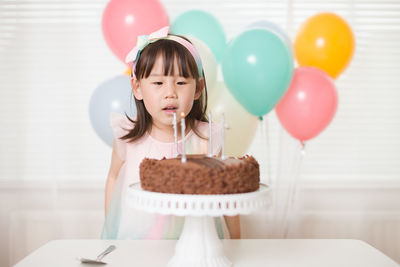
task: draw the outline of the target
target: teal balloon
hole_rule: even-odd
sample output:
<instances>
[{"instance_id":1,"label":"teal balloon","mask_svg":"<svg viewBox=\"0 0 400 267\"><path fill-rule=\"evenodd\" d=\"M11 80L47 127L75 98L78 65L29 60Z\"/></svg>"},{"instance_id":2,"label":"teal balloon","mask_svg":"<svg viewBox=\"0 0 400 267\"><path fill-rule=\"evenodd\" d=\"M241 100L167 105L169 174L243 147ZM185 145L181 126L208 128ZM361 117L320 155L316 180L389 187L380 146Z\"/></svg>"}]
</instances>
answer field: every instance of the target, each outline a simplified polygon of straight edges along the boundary
<instances>
[{"instance_id":1,"label":"teal balloon","mask_svg":"<svg viewBox=\"0 0 400 267\"><path fill-rule=\"evenodd\" d=\"M254 22L253 22L246 26L245 29L248 30L258 28L269 30L275 33L280 37L282 38L285 43L289 48L293 56L294 55L293 46L293 45L289 37L286 33L281 27L274 23L267 20L259 20Z\"/></svg>"},{"instance_id":2,"label":"teal balloon","mask_svg":"<svg viewBox=\"0 0 400 267\"><path fill-rule=\"evenodd\" d=\"M242 33L230 42L222 62L222 71L225 82L228 88L232 94L244 108L252 114L260 117L268 113L279 101L283 97L291 82L294 70L293 61L293 56L290 49L282 38L272 31L264 29L252 29Z\"/></svg>"},{"instance_id":3,"label":"teal balloon","mask_svg":"<svg viewBox=\"0 0 400 267\"><path fill-rule=\"evenodd\" d=\"M216 58L217 62L221 62L224 53L226 49L226 38L224 30L222 26L218 20L212 15L204 11L198 10L190 10L179 15L173 22L171 26L171 33L181 35L189 35L193 36L202 41L210 48Z\"/></svg>"}]
</instances>

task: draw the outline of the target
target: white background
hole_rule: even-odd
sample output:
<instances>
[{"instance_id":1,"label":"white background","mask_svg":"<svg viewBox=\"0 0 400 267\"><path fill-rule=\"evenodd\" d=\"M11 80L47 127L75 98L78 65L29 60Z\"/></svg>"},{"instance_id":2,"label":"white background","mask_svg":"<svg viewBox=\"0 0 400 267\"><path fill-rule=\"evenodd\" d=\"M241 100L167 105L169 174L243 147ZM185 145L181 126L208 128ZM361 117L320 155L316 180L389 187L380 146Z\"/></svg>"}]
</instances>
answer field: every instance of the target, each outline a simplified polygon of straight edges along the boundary
<instances>
[{"instance_id":1,"label":"white background","mask_svg":"<svg viewBox=\"0 0 400 267\"><path fill-rule=\"evenodd\" d=\"M0 6L0 218L2 241L0 251L0 266L11 264L52 238L98 238L102 222L103 192L111 154L110 148L101 141L91 127L88 114L88 103L93 90L106 80L125 72L125 67L108 48L101 33L101 16L107 0L71 1L29 0L23 1L2 0ZM400 205L398 196L400 192L400 104L400 68L398 64L400 57L400 1L310 1L174 1L163 0L163 4L171 21L182 12L195 8L203 9L217 17L225 29L228 40L240 33L248 24L264 18L281 26L293 40L301 23L313 14L324 11L334 12L345 18L353 29L356 39L356 50L352 63L342 76L336 81L339 97L338 111L330 126L319 136L306 144L306 157L299 163L298 144L282 130L273 111L267 115L249 150L262 164L262 180L277 179L289 176L297 178L304 185L300 195L300 213L289 237L310 238L356 238L366 240L400 262ZM244 218L244 237L253 238L274 236L265 223L272 220L255 216Z\"/></svg>"}]
</instances>

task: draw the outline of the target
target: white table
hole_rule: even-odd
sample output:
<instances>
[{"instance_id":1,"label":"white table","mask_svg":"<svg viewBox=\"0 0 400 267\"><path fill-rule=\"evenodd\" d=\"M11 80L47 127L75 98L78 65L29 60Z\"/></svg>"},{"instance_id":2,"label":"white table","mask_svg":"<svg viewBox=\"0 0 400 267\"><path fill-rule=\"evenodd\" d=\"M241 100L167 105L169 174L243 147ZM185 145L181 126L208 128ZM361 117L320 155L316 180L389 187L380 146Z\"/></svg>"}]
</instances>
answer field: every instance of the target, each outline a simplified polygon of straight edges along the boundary
<instances>
[{"instance_id":1,"label":"white table","mask_svg":"<svg viewBox=\"0 0 400 267\"><path fill-rule=\"evenodd\" d=\"M233 263L233 267L281 267L285 266L296 267L331 267L345 267L349 266L372 267L400 267L397 263L373 247L362 241L356 240L326 239L243 239L241 240L223 240L223 245L227 256ZM149 240L55 240L44 245L32 253L15 265L17 267L30 267L34 266L47 267L55 267L93 266L95 265L82 264L75 259L80 256L94 258L109 245L113 244L117 246L116 250L104 258L107 267L122 267L126 266L133 267L143 266L150 267L156 266L161 267L166 265L168 261L173 255L176 241L170 240L153 241Z\"/></svg>"}]
</instances>

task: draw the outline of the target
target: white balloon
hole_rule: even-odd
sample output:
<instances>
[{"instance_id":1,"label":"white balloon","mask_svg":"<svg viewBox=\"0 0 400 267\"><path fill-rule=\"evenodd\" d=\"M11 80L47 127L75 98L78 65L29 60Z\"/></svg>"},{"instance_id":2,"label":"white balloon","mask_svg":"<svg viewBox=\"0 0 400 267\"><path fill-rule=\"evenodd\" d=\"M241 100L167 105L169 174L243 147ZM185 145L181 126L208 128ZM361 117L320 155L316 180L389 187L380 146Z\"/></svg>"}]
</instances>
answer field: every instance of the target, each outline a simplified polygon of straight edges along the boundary
<instances>
[{"instance_id":1,"label":"white balloon","mask_svg":"<svg viewBox=\"0 0 400 267\"><path fill-rule=\"evenodd\" d=\"M214 86L216 82L217 78L217 63L215 58L212 52L208 46L205 43L198 39L192 36L184 36L189 39L195 47L199 53L202 63L207 85L208 92L210 92Z\"/></svg>"},{"instance_id":2,"label":"white balloon","mask_svg":"<svg viewBox=\"0 0 400 267\"><path fill-rule=\"evenodd\" d=\"M208 109L212 114L213 121L220 122L223 113L225 118L225 122L227 129L225 132L225 155L230 156L239 157L245 155L254 137L258 127L259 119L245 110L230 93L224 82L218 81L209 95Z\"/></svg>"}]
</instances>

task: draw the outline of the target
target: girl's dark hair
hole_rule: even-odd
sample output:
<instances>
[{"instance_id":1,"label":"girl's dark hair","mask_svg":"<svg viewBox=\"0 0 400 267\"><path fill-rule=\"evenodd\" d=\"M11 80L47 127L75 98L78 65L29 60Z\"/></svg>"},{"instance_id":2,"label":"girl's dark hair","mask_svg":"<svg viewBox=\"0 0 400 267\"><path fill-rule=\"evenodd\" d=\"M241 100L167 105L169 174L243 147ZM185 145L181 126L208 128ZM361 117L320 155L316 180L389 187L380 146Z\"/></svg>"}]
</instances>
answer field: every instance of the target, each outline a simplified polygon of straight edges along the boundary
<instances>
[{"instance_id":1,"label":"girl's dark hair","mask_svg":"<svg viewBox=\"0 0 400 267\"><path fill-rule=\"evenodd\" d=\"M201 84L199 80L199 72L195 61L191 53L182 45L175 41L167 39L160 39L150 44L143 49L137 62L135 74L138 81L143 78L148 78L158 57L161 56L164 63L164 75L171 75L175 74L174 63L175 58L178 61L179 75L186 78L190 77L195 79L196 83L196 92L201 89ZM131 119L126 113L126 116L134 125L133 129L130 129L127 135L121 137L121 139L133 142L139 139L145 135L145 133L150 131L152 126L152 120L151 116L146 109L143 100L139 100L134 97L136 106L137 114L136 120ZM200 97L196 100L194 100L193 106L189 114L185 117L185 121L189 128L193 130L195 134L204 139L207 139L198 132L195 126L196 120L207 122L206 112L207 106L207 87L204 79L204 89ZM190 42L186 37L180 36L181 37ZM202 72L204 77L204 71L200 70Z\"/></svg>"}]
</instances>

